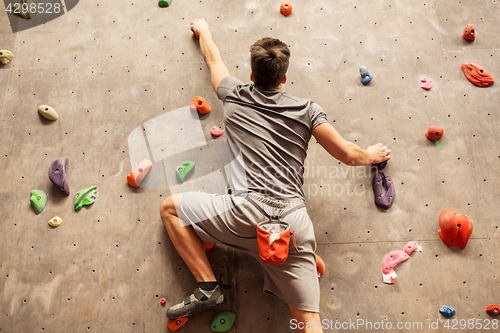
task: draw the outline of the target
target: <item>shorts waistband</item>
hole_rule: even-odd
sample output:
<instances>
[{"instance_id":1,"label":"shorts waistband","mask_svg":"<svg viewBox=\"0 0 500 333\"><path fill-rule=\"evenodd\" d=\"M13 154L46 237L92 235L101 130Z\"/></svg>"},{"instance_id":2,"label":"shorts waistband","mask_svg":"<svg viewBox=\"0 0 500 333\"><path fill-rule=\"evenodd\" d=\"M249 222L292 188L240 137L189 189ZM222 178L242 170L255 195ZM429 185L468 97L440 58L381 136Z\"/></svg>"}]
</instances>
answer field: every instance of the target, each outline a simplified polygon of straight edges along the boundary
<instances>
[{"instance_id":1,"label":"shorts waistband","mask_svg":"<svg viewBox=\"0 0 500 333\"><path fill-rule=\"evenodd\" d=\"M243 197L248 196L259 204L263 204L269 207L281 210L283 209L292 208L302 203L298 202L294 202L282 200L263 195L259 193L253 192L248 193L246 192L238 192L233 195Z\"/></svg>"}]
</instances>

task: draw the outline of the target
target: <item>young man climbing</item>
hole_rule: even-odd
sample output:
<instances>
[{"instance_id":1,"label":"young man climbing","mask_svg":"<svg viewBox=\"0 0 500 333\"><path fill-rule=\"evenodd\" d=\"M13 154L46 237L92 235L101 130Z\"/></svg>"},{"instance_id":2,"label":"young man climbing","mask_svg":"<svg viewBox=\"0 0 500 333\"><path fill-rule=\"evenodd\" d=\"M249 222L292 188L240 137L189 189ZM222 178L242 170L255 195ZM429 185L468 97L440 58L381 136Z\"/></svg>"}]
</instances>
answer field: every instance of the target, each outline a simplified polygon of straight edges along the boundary
<instances>
[{"instance_id":1,"label":"young man climbing","mask_svg":"<svg viewBox=\"0 0 500 333\"><path fill-rule=\"evenodd\" d=\"M201 52L210 72L213 87L217 95L224 102L224 125L231 152L236 158L224 169L228 173L230 192L224 195L193 192L173 195L163 201L160 208L161 216L172 243L193 274L198 284L194 292L183 301L167 310L167 317L171 319L184 317L224 302L224 294L217 281L206 256L205 243L219 243L255 256L261 262L264 272L264 290L281 298L288 304L292 319L290 327L299 332L321 332L319 310L320 292L316 269L316 244L313 225L303 204L305 200L302 186L305 157L311 135L335 158L350 166L365 165L377 163L390 159L390 149L379 143L365 150L343 139L327 121L325 114L321 107L309 99L299 98L281 91L282 84L286 83L290 52L286 44L274 38L264 38L251 45L251 69L250 78L254 84L245 84L230 75L222 59L205 19L196 19L191 24L191 30L199 36ZM297 244L290 244L288 258L280 265L265 264L261 259L256 239L257 224L270 216L283 216L288 210L290 214L282 219L289 223Z\"/></svg>"}]
</instances>

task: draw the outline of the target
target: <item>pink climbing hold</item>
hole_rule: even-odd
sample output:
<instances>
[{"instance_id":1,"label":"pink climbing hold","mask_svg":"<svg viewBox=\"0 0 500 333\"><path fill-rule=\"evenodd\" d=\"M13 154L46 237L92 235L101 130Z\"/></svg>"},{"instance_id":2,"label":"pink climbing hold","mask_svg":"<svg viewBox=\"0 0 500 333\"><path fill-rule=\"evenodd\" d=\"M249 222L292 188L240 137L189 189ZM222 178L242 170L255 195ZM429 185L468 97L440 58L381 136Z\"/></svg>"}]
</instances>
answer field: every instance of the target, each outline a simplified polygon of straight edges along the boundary
<instances>
[{"instance_id":1,"label":"pink climbing hold","mask_svg":"<svg viewBox=\"0 0 500 333\"><path fill-rule=\"evenodd\" d=\"M405 245L405 251L407 255L409 255L416 250L419 251L421 251L421 246L419 246L417 242L411 241Z\"/></svg>"},{"instance_id":2,"label":"pink climbing hold","mask_svg":"<svg viewBox=\"0 0 500 333\"><path fill-rule=\"evenodd\" d=\"M409 258L408 254L405 253L401 251L392 251L387 254L384 259L383 262L382 269L383 267L383 274L389 274L392 269L397 265L402 262L408 260Z\"/></svg>"},{"instance_id":3,"label":"pink climbing hold","mask_svg":"<svg viewBox=\"0 0 500 333\"><path fill-rule=\"evenodd\" d=\"M160 304L163 305L165 305L166 301L165 298L161 298L160 300Z\"/></svg>"},{"instance_id":4,"label":"pink climbing hold","mask_svg":"<svg viewBox=\"0 0 500 333\"><path fill-rule=\"evenodd\" d=\"M216 126L213 126L211 130L211 134L214 136L220 136L224 134L224 130L221 129Z\"/></svg>"},{"instance_id":5,"label":"pink climbing hold","mask_svg":"<svg viewBox=\"0 0 500 333\"><path fill-rule=\"evenodd\" d=\"M424 82L424 85L421 86L422 89L429 90L431 89L433 85L432 81L429 80L429 81L424 78L422 78L421 82Z\"/></svg>"}]
</instances>

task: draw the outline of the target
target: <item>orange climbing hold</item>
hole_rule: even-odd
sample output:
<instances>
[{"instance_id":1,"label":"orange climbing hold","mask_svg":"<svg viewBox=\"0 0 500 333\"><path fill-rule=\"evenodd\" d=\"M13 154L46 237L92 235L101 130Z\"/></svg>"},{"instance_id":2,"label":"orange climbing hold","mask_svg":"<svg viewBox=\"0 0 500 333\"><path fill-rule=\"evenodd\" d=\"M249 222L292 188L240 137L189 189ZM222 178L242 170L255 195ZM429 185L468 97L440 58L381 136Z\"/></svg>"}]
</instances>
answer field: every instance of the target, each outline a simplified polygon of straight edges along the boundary
<instances>
[{"instance_id":1,"label":"orange climbing hold","mask_svg":"<svg viewBox=\"0 0 500 333\"><path fill-rule=\"evenodd\" d=\"M322 274L321 275L325 273L325 265L322 259L316 253L316 266L318 274Z\"/></svg>"},{"instance_id":2,"label":"orange climbing hold","mask_svg":"<svg viewBox=\"0 0 500 333\"><path fill-rule=\"evenodd\" d=\"M435 141L439 140L443 137L444 131L444 129L442 128L437 128L433 126L430 126L425 134L426 138L431 141Z\"/></svg>"},{"instance_id":3,"label":"orange climbing hold","mask_svg":"<svg viewBox=\"0 0 500 333\"><path fill-rule=\"evenodd\" d=\"M473 224L469 217L463 214L457 214L450 210L443 210L439 216L439 224L440 228L438 231L439 236L446 245L450 247L454 246L458 246L463 249L465 248L471 235L473 231Z\"/></svg>"},{"instance_id":4,"label":"orange climbing hold","mask_svg":"<svg viewBox=\"0 0 500 333\"><path fill-rule=\"evenodd\" d=\"M469 41L474 41L475 39L475 29L473 25L472 24L468 24L465 28L463 34L462 33L462 38Z\"/></svg>"},{"instance_id":5,"label":"orange climbing hold","mask_svg":"<svg viewBox=\"0 0 500 333\"><path fill-rule=\"evenodd\" d=\"M143 180L149 171L152 166L152 162L147 159L144 159L133 171L129 173L127 177L127 181L131 186L135 187L139 187L140 184Z\"/></svg>"},{"instance_id":6,"label":"orange climbing hold","mask_svg":"<svg viewBox=\"0 0 500 333\"><path fill-rule=\"evenodd\" d=\"M197 96L195 97L194 97L192 102L190 105L191 110L196 110L201 114L206 114L210 112L212 110L211 109L206 100L202 97Z\"/></svg>"},{"instance_id":7,"label":"orange climbing hold","mask_svg":"<svg viewBox=\"0 0 500 333\"><path fill-rule=\"evenodd\" d=\"M287 16L291 14L292 12L292 4L288 1L284 1L283 3L282 1L280 8L280 12L285 16Z\"/></svg>"},{"instance_id":8,"label":"orange climbing hold","mask_svg":"<svg viewBox=\"0 0 500 333\"><path fill-rule=\"evenodd\" d=\"M487 307L486 312L491 315L496 315L500 314L500 309L499 305L495 304L491 304Z\"/></svg>"},{"instance_id":9,"label":"orange climbing hold","mask_svg":"<svg viewBox=\"0 0 500 333\"><path fill-rule=\"evenodd\" d=\"M188 318L189 317L185 317L183 318L173 319L168 321L167 325L168 327L171 331L175 331L185 324L187 322Z\"/></svg>"},{"instance_id":10,"label":"orange climbing hold","mask_svg":"<svg viewBox=\"0 0 500 333\"><path fill-rule=\"evenodd\" d=\"M472 83L480 87L483 87L494 84L494 80L492 76L485 70L481 66L468 62L461 65L462 70L467 79Z\"/></svg>"}]
</instances>

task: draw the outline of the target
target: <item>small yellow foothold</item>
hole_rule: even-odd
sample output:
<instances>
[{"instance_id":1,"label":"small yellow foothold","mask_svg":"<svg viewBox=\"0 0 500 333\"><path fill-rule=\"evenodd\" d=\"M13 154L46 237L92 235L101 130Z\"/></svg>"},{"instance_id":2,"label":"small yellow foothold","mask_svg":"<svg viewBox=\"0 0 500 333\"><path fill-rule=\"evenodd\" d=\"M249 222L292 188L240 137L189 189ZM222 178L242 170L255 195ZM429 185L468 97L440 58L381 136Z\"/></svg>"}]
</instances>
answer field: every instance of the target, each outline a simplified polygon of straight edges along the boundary
<instances>
[{"instance_id":1,"label":"small yellow foothold","mask_svg":"<svg viewBox=\"0 0 500 333\"><path fill-rule=\"evenodd\" d=\"M6 50L0 50L0 62L4 65L8 64L13 58L14 56L10 51Z\"/></svg>"},{"instance_id":2,"label":"small yellow foothold","mask_svg":"<svg viewBox=\"0 0 500 333\"><path fill-rule=\"evenodd\" d=\"M19 3L20 7L18 10L20 16L26 19L30 19L34 17L35 16L37 12L37 8L36 4L33 4L31 0L21 0Z\"/></svg>"},{"instance_id":3,"label":"small yellow foothold","mask_svg":"<svg viewBox=\"0 0 500 333\"><path fill-rule=\"evenodd\" d=\"M55 110L51 107L47 105L40 105L38 108L39 113L45 118L49 120L56 120L58 119L58 115Z\"/></svg>"},{"instance_id":4,"label":"small yellow foothold","mask_svg":"<svg viewBox=\"0 0 500 333\"><path fill-rule=\"evenodd\" d=\"M60 217L56 216L55 217L50 220L49 220L48 224L53 227L57 227L58 226L62 223L62 219Z\"/></svg>"}]
</instances>

